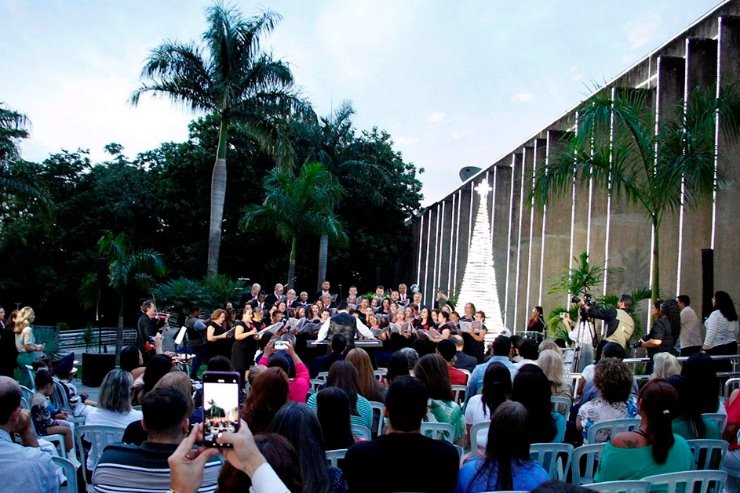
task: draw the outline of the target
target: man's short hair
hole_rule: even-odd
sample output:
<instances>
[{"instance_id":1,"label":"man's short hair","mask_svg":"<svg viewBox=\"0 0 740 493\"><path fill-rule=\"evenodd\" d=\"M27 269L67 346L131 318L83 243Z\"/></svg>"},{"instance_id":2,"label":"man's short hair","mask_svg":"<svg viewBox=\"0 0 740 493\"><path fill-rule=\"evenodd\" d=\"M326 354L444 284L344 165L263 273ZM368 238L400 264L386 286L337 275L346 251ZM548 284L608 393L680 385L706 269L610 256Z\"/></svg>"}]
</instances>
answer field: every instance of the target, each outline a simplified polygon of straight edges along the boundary
<instances>
[{"instance_id":1,"label":"man's short hair","mask_svg":"<svg viewBox=\"0 0 740 493\"><path fill-rule=\"evenodd\" d=\"M464 341L461 336L457 335L451 335L449 339L453 341L455 343L456 347L465 345L464 344Z\"/></svg>"},{"instance_id":2,"label":"man's short hair","mask_svg":"<svg viewBox=\"0 0 740 493\"><path fill-rule=\"evenodd\" d=\"M15 411L20 407L21 399L21 391L20 387L16 381L6 376L0 376L0 425L6 425Z\"/></svg>"},{"instance_id":3,"label":"man's short hair","mask_svg":"<svg viewBox=\"0 0 740 493\"><path fill-rule=\"evenodd\" d=\"M343 352L347 347L347 339L345 335L341 333L337 333L333 335L330 343L332 351L339 352Z\"/></svg>"},{"instance_id":4,"label":"man's short hair","mask_svg":"<svg viewBox=\"0 0 740 493\"><path fill-rule=\"evenodd\" d=\"M509 338L503 335L499 335L494 339L492 347L494 355L499 356L508 356L511 348L511 344Z\"/></svg>"},{"instance_id":5,"label":"man's short hair","mask_svg":"<svg viewBox=\"0 0 740 493\"><path fill-rule=\"evenodd\" d=\"M342 300L339 304L338 306L338 310L345 310L348 308L348 304L346 300Z\"/></svg>"},{"instance_id":6,"label":"man's short hair","mask_svg":"<svg viewBox=\"0 0 740 493\"><path fill-rule=\"evenodd\" d=\"M401 376L394 379L387 392L385 402L390 423L394 430L409 432L419 430L422 420L427 412L428 391L425 385L418 378L409 376Z\"/></svg>"},{"instance_id":7,"label":"man's short hair","mask_svg":"<svg viewBox=\"0 0 740 493\"><path fill-rule=\"evenodd\" d=\"M608 342L604 347L602 351L601 358L616 358L622 361L626 356L625 349L621 344L612 342Z\"/></svg>"},{"instance_id":8,"label":"man's short hair","mask_svg":"<svg viewBox=\"0 0 740 493\"><path fill-rule=\"evenodd\" d=\"M622 294L619 301L621 303L624 305L624 310L630 312L634 303L634 300L632 296L628 294Z\"/></svg>"},{"instance_id":9,"label":"man's short hair","mask_svg":"<svg viewBox=\"0 0 740 493\"><path fill-rule=\"evenodd\" d=\"M162 387L153 389L146 394L142 402L142 409L144 425L147 432L164 433L168 433L177 434L185 418L190 418L187 416L188 406L186 396L178 389L174 387Z\"/></svg>"},{"instance_id":10,"label":"man's short hair","mask_svg":"<svg viewBox=\"0 0 740 493\"><path fill-rule=\"evenodd\" d=\"M523 358L529 360L537 360L539 355L539 346L536 340L527 338L520 341L518 351L519 355Z\"/></svg>"},{"instance_id":11,"label":"man's short hair","mask_svg":"<svg viewBox=\"0 0 740 493\"><path fill-rule=\"evenodd\" d=\"M681 303L685 306L690 306L690 298L688 295L682 294L677 297L677 301Z\"/></svg>"},{"instance_id":12,"label":"man's short hair","mask_svg":"<svg viewBox=\"0 0 740 493\"><path fill-rule=\"evenodd\" d=\"M439 342L437 346L437 350L442 357L448 362L452 361L456 354L456 347L454 342L448 339L446 339Z\"/></svg>"}]
</instances>

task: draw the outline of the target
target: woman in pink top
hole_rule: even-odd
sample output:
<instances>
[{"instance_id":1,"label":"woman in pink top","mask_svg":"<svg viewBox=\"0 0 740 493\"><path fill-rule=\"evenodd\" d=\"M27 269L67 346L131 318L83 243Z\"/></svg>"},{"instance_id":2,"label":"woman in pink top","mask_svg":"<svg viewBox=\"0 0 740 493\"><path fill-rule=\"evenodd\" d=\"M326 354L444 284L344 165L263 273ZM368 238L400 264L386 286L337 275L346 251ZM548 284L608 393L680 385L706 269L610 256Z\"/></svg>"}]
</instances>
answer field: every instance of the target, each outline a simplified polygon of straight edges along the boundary
<instances>
[{"instance_id":1,"label":"woman in pink top","mask_svg":"<svg viewBox=\"0 0 740 493\"><path fill-rule=\"evenodd\" d=\"M275 344L277 339L273 338L266 346L263 354L258 363L265 366L282 368L289 375L289 401L305 403L310 386L310 378L308 369L294 350L293 344L288 341L279 340L279 342L285 345L285 349L275 350ZM292 360L293 366L290 365L288 358Z\"/></svg>"}]
</instances>

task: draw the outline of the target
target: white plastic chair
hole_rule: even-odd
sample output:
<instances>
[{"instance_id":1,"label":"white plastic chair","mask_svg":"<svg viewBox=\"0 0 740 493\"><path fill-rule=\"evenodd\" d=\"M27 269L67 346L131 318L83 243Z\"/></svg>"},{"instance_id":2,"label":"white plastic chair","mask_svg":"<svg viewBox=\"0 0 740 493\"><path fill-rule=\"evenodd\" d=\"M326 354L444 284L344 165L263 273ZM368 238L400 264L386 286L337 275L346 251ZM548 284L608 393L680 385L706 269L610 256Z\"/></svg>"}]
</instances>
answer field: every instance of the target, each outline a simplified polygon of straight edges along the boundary
<instances>
[{"instance_id":1,"label":"white plastic chair","mask_svg":"<svg viewBox=\"0 0 740 493\"><path fill-rule=\"evenodd\" d=\"M41 439L43 439L51 443L55 446L60 457L67 458L66 444L64 438L62 434L52 434L39 437ZM72 451L74 454L74 447Z\"/></svg>"},{"instance_id":2,"label":"white plastic chair","mask_svg":"<svg viewBox=\"0 0 740 493\"><path fill-rule=\"evenodd\" d=\"M570 411L572 404L571 398L564 396L551 396L552 410L559 413L564 416L566 421L569 419Z\"/></svg>"},{"instance_id":3,"label":"white plastic chair","mask_svg":"<svg viewBox=\"0 0 740 493\"><path fill-rule=\"evenodd\" d=\"M580 485L592 483L598 465L598 461L605 447L606 443L593 444L583 445L574 449L571 464L571 482L575 485Z\"/></svg>"},{"instance_id":4,"label":"white plastic chair","mask_svg":"<svg viewBox=\"0 0 740 493\"><path fill-rule=\"evenodd\" d=\"M387 368L379 368L379 369L373 371L375 378L380 382L387 373Z\"/></svg>"},{"instance_id":5,"label":"white plastic chair","mask_svg":"<svg viewBox=\"0 0 740 493\"><path fill-rule=\"evenodd\" d=\"M725 400L728 400L733 390L740 388L740 378L730 378L725 382L724 387L724 396Z\"/></svg>"},{"instance_id":6,"label":"white plastic chair","mask_svg":"<svg viewBox=\"0 0 740 493\"><path fill-rule=\"evenodd\" d=\"M694 469L701 470L721 470L724 463L724 459L728 449L728 442L720 439L693 439L687 441L691 449L694 460Z\"/></svg>"},{"instance_id":7,"label":"white plastic chair","mask_svg":"<svg viewBox=\"0 0 740 493\"><path fill-rule=\"evenodd\" d=\"M726 425L727 415L722 413L704 413L700 416L705 420L712 421L716 424L721 434L724 430Z\"/></svg>"},{"instance_id":8,"label":"white plastic chair","mask_svg":"<svg viewBox=\"0 0 740 493\"><path fill-rule=\"evenodd\" d=\"M454 441L454 427L451 423L429 422L422 422L421 424L420 433L431 438L441 440L445 440L452 444Z\"/></svg>"},{"instance_id":9,"label":"white plastic chair","mask_svg":"<svg viewBox=\"0 0 740 493\"><path fill-rule=\"evenodd\" d=\"M473 424L470 429L470 435L469 439L470 447L470 451L477 454L478 442L477 436L479 431L485 430L487 436L490 425L490 421L486 421Z\"/></svg>"},{"instance_id":10,"label":"white plastic chair","mask_svg":"<svg viewBox=\"0 0 740 493\"><path fill-rule=\"evenodd\" d=\"M21 406L23 409L30 410L33 396L33 391L27 387L20 385L21 391Z\"/></svg>"},{"instance_id":11,"label":"white plastic chair","mask_svg":"<svg viewBox=\"0 0 740 493\"><path fill-rule=\"evenodd\" d=\"M635 418L621 418L623 419L608 420L595 423L590 426L587 435L587 439L589 444L597 443L597 438L599 438L598 442L604 442L608 441L619 433L628 431L632 431L640 426L641 419Z\"/></svg>"},{"instance_id":12,"label":"white plastic chair","mask_svg":"<svg viewBox=\"0 0 740 493\"><path fill-rule=\"evenodd\" d=\"M67 484L66 489L68 493L78 493L77 469L75 465L68 459L62 457L52 456L51 458L53 463L62 469L63 474L67 479Z\"/></svg>"},{"instance_id":13,"label":"white plastic chair","mask_svg":"<svg viewBox=\"0 0 740 493\"><path fill-rule=\"evenodd\" d=\"M582 373L571 373L572 384L573 394L573 401L577 400L579 396L582 389Z\"/></svg>"},{"instance_id":14,"label":"white plastic chair","mask_svg":"<svg viewBox=\"0 0 740 493\"><path fill-rule=\"evenodd\" d=\"M700 493L721 493L728 474L724 471L704 470L688 471L648 476L642 480L649 481L653 487L656 486L666 487L659 489L667 493L683 493L687 492Z\"/></svg>"},{"instance_id":15,"label":"white plastic chair","mask_svg":"<svg viewBox=\"0 0 740 493\"><path fill-rule=\"evenodd\" d=\"M314 379L310 379L310 388L309 392L310 394L317 393L320 387L326 384L326 380Z\"/></svg>"},{"instance_id":16,"label":"white plastic chair","mask_svg":"<svg viewBox=\"0 0 740 493\"><path fill-rule=\"evenodd\" d=\"M367 440L372 440L372 433L370 429L363 425L351 424L351 431L353 436L357 436L363 438Z\"/></svg>"},{"instance_id":17,"label":"white plastic chair","mask_svg":"<svg viewBox=\"0 0 740 493\"><path fill-rule=\"evenodd\" d=\"M85 451L82 440L83 436L91 445L89 455L93 467L89 469L93 471L102 454L104 447L112 443L120 442L126 429L112 426L92 425L82 425L75 427L74 431L76 452L79 460L83 467L87 467L86 462ZM87 485L87 475L83 474L86 483Z\"/></svg>"},{"instance_id":18,"label":"white plastic chair","mask_svg":"<svg viewBox=\"0 0 740 493\"><path fill-rule=\"evenodd\" d=\"M530 445L530 458L536 461L548 472L550 479L564 481L571 466L571 461L574 449L571 444L557 443L536 443Z\"/></svg>"},{"instance_id":19,"label":"white plastic chair","mask_svg":"<svg viewBox=\"0 0 740 493\"><path fill-rule=\"evenodd\" d=\"M467 388L465 385L450 385L453 393L453 401L461 405L465 401L465 397Z\"/></svg>"},{"instance_id":20,"label":"white plastic chair","mask_svg":"<svg viewBox=\"0 0 740 493\"><path fill-rule=\"evenodd\" d=\"M334 450L329 450L325 452L327 461L329 462L331 467L338 467L338 461L344 458L348 449L336 449Z\"/></svg>"},{"instance_id":21,"label":"white plastic chair","mask_svg":"<svg viewBox=\"0 0 740 493\"><path fill-rule=\"evenodd\" d=\"M376 437L382 435L384 423L385 407L384 403L379 402L375 401L369 401L373 409L374 419L376 414L378 415L378 423L376 431Z\"/></svg>"},{"instance_id":22,"label":"white plastic chair","mask_svg":"<svg viewBox=\"0 0 740 493\"><path fill-rule=\"evenodd\" d=\"M649 493L651 485L650 481L632 480L623 480L621 481L613 481L597 483L594 483L583 485L583 487L600 493Z\"/></svg>"},{"instance_id":23,"label":"white plastic chair","mask_svg":"<svg viewBox=\"0 0 740 493\"><path fill-rule=\"evenodd\" d=\"M324 384L325 383L326 383L328 379L328 371L323 371L318 373L316 379L318 380L322 380Z\"/></svg>"}]
</instances>

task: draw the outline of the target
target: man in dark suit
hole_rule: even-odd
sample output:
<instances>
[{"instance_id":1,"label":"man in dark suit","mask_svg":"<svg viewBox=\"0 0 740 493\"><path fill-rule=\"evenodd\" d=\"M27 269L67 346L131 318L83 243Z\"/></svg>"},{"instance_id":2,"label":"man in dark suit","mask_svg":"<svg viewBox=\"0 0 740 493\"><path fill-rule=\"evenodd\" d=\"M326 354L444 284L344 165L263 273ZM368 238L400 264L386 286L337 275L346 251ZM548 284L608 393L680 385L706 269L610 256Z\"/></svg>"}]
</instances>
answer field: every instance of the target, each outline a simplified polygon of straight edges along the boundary
<instances>
[{"instance_id":1,"label":"man in dark suit","mask_svg":"<svg viewBox=\"0 0 740 493\"><path fill-rule=\"evenodd\" d=\"M320 290L316 293L314 297L314 301L317 300L322 299L323 296L328 294L329 295L334 299L334 295L330 292L330 283L328 280L324 280L322 284Z\"/></svg>"},{"instance_id":2,"label":"man in dark suit","mask_svg":"<svg viewBox=\"0 0 740 493\"><path fill-rule=\"evenodd\" d=\"M275 305L276 303L281 301L285 301L285 295L283 294L284 288L283 284L277 283L274 288L274 292L273 292L266 296L265 301L266 306L267 305L268 309Z\"/></svg>"},{"instance_id":3,"label":"man in dark suit","mask_svg":"<svg viewBox=\"0 0 740 493\"><path fill-rule=\"evenodd\" d=\"M464 369L472 372L472 371L478 363L477 358L468 354L463 352L464 342L461 336L457 335L454 335L449 338L455 343L456 349L456 359L454 367L460 369Z\"/></svg>"},{"instance_id":4,"label":"man in dark suit","mask_svg":"<svg viewBox=\"0 0 740 493\"><path fill-rule=\"evenodd\" d=\"M429 395L425 385L417 378L409 376L402 376L393 380L386 396L386 413L390 423L387 434L379 436L371 441L359 442L349 447L345 457L343 471L350 493L370 493L404 491L439 493L447 493L454 491L459 467L459 457L455 448L449 443L443 440L435 440L420 434L421 421L427 413L427 402ZM384 474L368 474L368 464L384 464ZM434 457L434 473L429 473L429 457Z\"/></svg>"},{"instance_id":5,"label":"man in dark suit","mask_svg":"<svg viewBox=\"0 0 740 493\"><path fill-rule=\"evenodd\" d=\"M261 290L258 295L257 299L252 300L249 304L252 306L253 310L257 310L257 309L261 310L266 315L269 307L265 301L267 296L267 293Z\"/></svg>"}]
</instances>

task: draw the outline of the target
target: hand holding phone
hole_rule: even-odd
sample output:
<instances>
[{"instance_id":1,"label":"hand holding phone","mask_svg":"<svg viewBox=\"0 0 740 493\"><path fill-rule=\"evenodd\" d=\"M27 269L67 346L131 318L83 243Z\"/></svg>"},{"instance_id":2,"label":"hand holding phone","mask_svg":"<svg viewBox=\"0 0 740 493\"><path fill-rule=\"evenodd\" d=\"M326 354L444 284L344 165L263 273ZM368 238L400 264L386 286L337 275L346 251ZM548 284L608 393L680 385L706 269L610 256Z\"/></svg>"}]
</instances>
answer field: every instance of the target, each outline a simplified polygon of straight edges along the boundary
<instances>
[{"instance_id":1,"label":"hand holding phone","mask_svg":"<svg viewBox=\"0 0 740 493\"><path fill-rule=\"evenodd\" d=\"M203 442L206 447L229 447L230 444L217 444L218 437L225 432L236 432L239 428L239 374L235 372L212 372L206 371L203 375L203 403L204 413Z\"/></svg>"}]
</instances>

